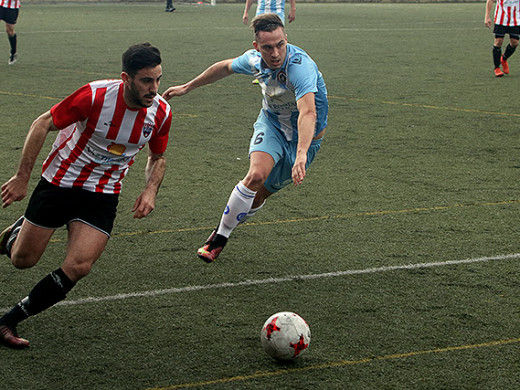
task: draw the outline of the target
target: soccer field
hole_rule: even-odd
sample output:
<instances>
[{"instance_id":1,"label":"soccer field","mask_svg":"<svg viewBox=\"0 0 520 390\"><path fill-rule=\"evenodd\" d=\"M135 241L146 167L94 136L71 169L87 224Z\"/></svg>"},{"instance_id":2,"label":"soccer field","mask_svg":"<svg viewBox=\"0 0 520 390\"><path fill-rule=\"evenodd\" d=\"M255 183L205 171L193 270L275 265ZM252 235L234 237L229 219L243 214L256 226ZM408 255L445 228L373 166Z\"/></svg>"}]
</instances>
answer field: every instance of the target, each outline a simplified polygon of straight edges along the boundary
<instances>
[{"instance_id":1,"label":"soccer field","mask_svg":"<svg viewBox=\"0 0 520 390\"><path fill-rule=\"evenodd\" d=\"M142 220L134 220L130 210L144 183L145 153L139 156L125 181L113 238L88 277L79 282L64 302L20 324L18 332L32 342L29 350L15 351L0 346L0 390L37 390L306 389L471 389L517 389L520 382L519 196L519 112L516 101L520 84L520 53L510 58L510 74L497 80L492 73L492 32L484 27L484 3L460 4L297 4L297 19L287 27L289 41L305 49L317 63L327 83L330 107L329 125L325 141L302 186L288 188L273 196L255 219L236 229L217 262L206 265L195 253L217 223L233 187L248 170L248 143L261 103L260 91L246 76L235 75L171 101L174 114L171 143L166 154L168 167L154 213ZM8 67L8 38L0 38L0 182L6 182L15 171L29 125L40 114L90 80L119 77L121 53L132 43L149 41L160 48L164 57L161 90L187 81L216 61L240 55L251 46L252 34L240 21L244 5L178 6L174 13L165 13L163 4L23 5L17 26L19 51L18 63ZM297 311L313 331L309 350L293 363L279 364L263 352L259 336L264 321L278 311ZM3 257L0 261L0 313L9 309L44 276L61 265L66 244L66 230L59 230L39 264L30 270L17 270ZM26 199L0 211L1 229L25 212ZM54 139L50 136L34 171L30 191L36 185L40 166Z\"/></svg>"}]
</instances>

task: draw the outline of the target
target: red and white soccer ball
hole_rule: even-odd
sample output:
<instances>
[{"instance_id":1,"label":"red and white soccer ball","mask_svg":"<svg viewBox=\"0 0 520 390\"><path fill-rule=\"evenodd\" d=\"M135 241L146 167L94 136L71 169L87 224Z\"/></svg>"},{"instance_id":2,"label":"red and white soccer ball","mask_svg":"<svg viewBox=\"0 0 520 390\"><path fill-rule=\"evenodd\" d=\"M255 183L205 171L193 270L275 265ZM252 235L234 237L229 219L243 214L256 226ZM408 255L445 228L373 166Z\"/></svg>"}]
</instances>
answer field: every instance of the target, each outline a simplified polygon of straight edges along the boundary
<instances>
[{"instance_id":1,"label":"red and white soccer ball","mask_svg":"<svg viewBox=\"0 0 520 390\"><path fill-rule=\"evenodd\" d=\"M275 359L284 361L296 359L308 349L310 342L311 334L309 326L303 318L297 314L292 312L280 312L271 316L265 323L261 332L261 343L266 353Z\"/></svg>"}]
</instances>

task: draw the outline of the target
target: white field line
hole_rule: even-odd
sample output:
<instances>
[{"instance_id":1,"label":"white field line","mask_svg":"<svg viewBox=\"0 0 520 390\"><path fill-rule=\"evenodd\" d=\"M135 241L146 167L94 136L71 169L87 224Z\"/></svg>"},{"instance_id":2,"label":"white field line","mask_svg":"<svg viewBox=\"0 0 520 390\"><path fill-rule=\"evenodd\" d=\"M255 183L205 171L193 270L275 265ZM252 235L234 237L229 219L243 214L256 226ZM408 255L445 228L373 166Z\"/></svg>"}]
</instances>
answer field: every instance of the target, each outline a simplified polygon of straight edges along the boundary
<instances>
[{"instance_id":1,"label":"white field line","mask_svg":"<svg viewBox=\"0 0 520 390\"><path fill-rule=\"evenodd\" d=\"M283 277L254 280L248 280L237 282L231 282L215 284L187 286L183 287L120 294L108 296L96 297L90 297L59 302L56 306L69 306L93 303L108 302L137 298L156 297L155 296L183 293L206 290L211 290L228 288L245 287L260 285L281 283L285 282L310 280L346 276L377 273L393 271L422 269L427 268L457 265L480 263L495 261L500 261L520 258L520 253L493 256L449 261L425 263L411 264L371 268L355 270L338 271L318 274L296 275ZM6 312L10 308L2 308L0 312Z\"/></svg>"}]
</instances>

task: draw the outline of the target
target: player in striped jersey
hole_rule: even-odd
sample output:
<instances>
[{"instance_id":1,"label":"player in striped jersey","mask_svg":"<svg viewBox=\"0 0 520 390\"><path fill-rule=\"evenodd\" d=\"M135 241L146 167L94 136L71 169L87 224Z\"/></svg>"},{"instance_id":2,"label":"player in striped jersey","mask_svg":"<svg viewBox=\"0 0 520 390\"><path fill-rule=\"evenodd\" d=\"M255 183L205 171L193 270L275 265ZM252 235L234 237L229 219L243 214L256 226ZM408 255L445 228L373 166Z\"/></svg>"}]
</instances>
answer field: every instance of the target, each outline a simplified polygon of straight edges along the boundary
<instances>
[{"instance_id":1,"label":"player in striped jersey","mask_svg":"<svg viewBox=\"0 0 520 390\"><path fill-rule=\"evenodd\" d=\"M11 49L8 64L11 65L15 63L17 59L17 36L14 29L14 25L16 24L19 12L20 4L20 0L0 0L0 20L4 20L6 25L6 31Z\"/></svg>"},{"instance_id":2,"label":"player in striped jersey","mask_svg":"<svg viewBox=\"0 0 520 390\"><path fill-rule=\"evenodd\" d=\"M122 180L133 163L136 154L148 144L149 150L145 174L145 187L133 206L134 218L143 218L150 214L155 206L156 196L165 173L165 160L163 154L166 150L172 117L170 105L157 93L162 73L160 51L147 43L132 46L123 54L121 80L104 80L92 82L82 87L35 120L30 129L23 148L21 161L15 175L1 187L3 208L25 197L32 168L47 136L52 131L59 131L51 151L43 164L42 177L30 199L25 214L0 236L0 253L8 255L16 268L30 268L38 262L55 230L66 224L68 231L68 241L66 255L61 267L44 278L10 311L0 318L0 342L11 348L24 348L29 346L28 341L18 337L16 329L19 322L46 309L63 299L79 280L87 275L94 263L102 254L108 242L114 222Z\"/></svg>"},{"instance_id":3,"label":"player in striped jersey","mask_svg":"<svg viewBox=\"0 0 520 390\"><path fill-rule=\"evenodd\" d=\"M285 0L258 0L256 12L256 16L267 13L274 13L278 15L283 23L285 23ZM249 11L252 4L253 0L246 0L245 8L242 19L244 24L248 25L249 19ZM290 11L288 19L290 24L295 20L296 6L296 0L290 0ZM255 78L252 82L254 84L259 84L259 80Z\"/></svg>"},{"instance_id":4,"label":"player in striped jersey","mask_svg":"<svg viewBox=\"0 0 520 390\"><path fill-rule=\"evenodd\" d=\"M256 16L266 13L276 13L285 24L285 0L258 0L256 12ZM242 20L246 26L249 22L249 11L254 0L246 0L246 2ZM296 6L296 0L290 0L290 10L288 18L290 24L295 20Z\"/></svg>"},{"instance_id":5,"label":"player in striped jersey","mask_svg":"<svg viewBox=\"0 0 520 390\"><path fill-rule=\"evenodd\" d=\"M494 21L491 20L491 13L493 6L493 0L487 0L485 12L485 25L489 28L494 25L494 33L495 37L492 52L494 67L494 73L496 77L501 77L505 74L509 74L509 68L507 60L515 51L519 43L520 35L520 0L497 0L494 15ZM509 34L510 40L503 54L502 53L502 45L506 34Z\"/></svg>"},{"instance_id":6,"label":"player in striped jersey","mask_svg":"<svg viewBox=\"0 0 520 390\"><path fill-rule=\"evenodd\" d=\"M290 184L300 185L305 178L307 170L319 151L328 121L328 102L326 85L317 65L305 51L288 43L283 24L280 18L273 12L254 17L252 27L255 35L254 48L237 57L216 62L195 78L185 84L168 88L162 95L168 99L174 96L182 96L199 87L209 84L236 73L252 76L258 79L263 96L262 108L255 122L249 148L249 169L245 177L233 189L218 225L197 253L200 258L209 263L217 258L226 244L232 232L238 225L254 215L264 206L266 199Z\"/></svg>"}]
</instances>

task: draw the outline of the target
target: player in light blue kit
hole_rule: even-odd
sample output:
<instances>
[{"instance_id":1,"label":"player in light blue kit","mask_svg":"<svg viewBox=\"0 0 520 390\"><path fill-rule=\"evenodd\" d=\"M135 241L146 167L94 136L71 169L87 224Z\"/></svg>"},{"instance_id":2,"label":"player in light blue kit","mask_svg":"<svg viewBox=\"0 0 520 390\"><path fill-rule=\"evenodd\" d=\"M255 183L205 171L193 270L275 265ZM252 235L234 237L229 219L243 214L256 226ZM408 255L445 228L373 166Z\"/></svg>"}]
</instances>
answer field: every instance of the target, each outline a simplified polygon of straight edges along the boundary
<instances>
[{"instance_id":1,"label":"player in light blue kit","mask_svg":"<svg viewBox=\"0 0 520 390\"><path fill-rule=\"evenodd\" d=\"M252 28L255 34L254 49L246 52L237 58L220 61L212 65L194 79L183 85L171 87L164 92L163 97L168 100L174 96L181 96L200 86L212 83L234 73L240 73L253 76L259 79L263 95L263 107L254 125L254 131L249 148L250 168L244 179L237 184L231 194L219 224L202 247L198 251L198 256L208 263L214 261L221 252L234 228L256 213L264 204L267 198L292 182L296 185L301 184L309 167L320 147L327 123L328 107L327 93L324 81L315 63L302 49L287 43L287 39L281 19L275 14L270 13L257 16L252 22Z\"/></svg>"},{"instance_id":2,"label":"player in light blue kit","mask_svg":"<svg viewBox=\"0 0 520 390\"><path fill-rule=\"evenodd\" d=\"M258 0L256 12L256 16L266 13L275 13L279 16L283 23L285 23L285 0ZM246 2L242 20L244 24L249 24L249 11L254 0L246 0ZM290 10L288 18L289 24L295 20L296 6L296 0L290 0Z\"/></svg>"}]
</instances>

